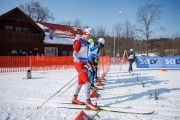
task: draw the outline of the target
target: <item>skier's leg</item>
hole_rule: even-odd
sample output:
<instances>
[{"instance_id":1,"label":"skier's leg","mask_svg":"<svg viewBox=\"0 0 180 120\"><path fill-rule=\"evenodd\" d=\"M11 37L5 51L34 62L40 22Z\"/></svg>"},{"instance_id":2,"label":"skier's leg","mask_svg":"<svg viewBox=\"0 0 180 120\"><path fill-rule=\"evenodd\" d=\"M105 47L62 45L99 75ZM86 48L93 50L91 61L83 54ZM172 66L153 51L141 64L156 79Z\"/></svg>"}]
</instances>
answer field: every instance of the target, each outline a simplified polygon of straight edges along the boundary
<instances>
[{"instance_id":1,"label":"skier's leg","mask_svg":"<svg viewBox=\"0 0 180 120\"><path fill-rule=\"evenodd\" d=\"M79 93L81 89L81 86L88 81L89 83L89 80L86 72L82 70L84 70L84 69L82 65L83 64L81 64L77 62L75 64L76 71L77 71L79 75L78 78L78 84L75 90L74 96L72 100L72 103L77 104L84 104L84 103L78 100L77 99Z\"/></svg>"},{"instance_id":2,"label":"skier's leg","mask_svg":"<svg viewBox=\"0 0 180 120\"><path fill-rule=\"evenodd\" d=\"M97 76L97 67L95 67L94 73L94 77L96 80Z\"/></svg>"},{"instance_id":3,"label":"skier's leg","mask_svg":"<svg viewBox=\"0 0 180 120\"><path fill-rule=\"evenodd\" d=\"M75 91L74 96L78 96L79 93L81 89L82 85L77 85Z\"/></svg>"},{"instance_id":4,"label":"skier's leg","mask_svg":"<svg viewBox=\"0 0 180 120\"><path fill-rule=\"evenodd\" d=\"M130 69L132 72L132 62L130 62Z\"/></svg>"},{"instance_id":5,"label":"skier's leg","mask_svg":"<svg viewBox=\"0 0 180 120\"><path fill-rule=\"evenodd\" d=\"M131 68L131 62L129 62L129 67L128 71L130 72Z\"/></svg>"},{"instance_id":6,"label":"skier's leg","mask_svg":"<svg viewBox=\"0 0 180 120\"><path fill-rule=\"evenodd\" d=\"M92 82L92 73L89 69L88 72L88 79L89 77L91 84Z\"/></svg>"},{"instance_id":7,"label":"skier's leg","mask_svg":"<svg viewBox=\"0 0 180 120\"><path fill-rule=\"evenodd\" d=\"M92 83L88 82L85 84L86 92L86 100L90 100L90 88L91 84Z\"/></svg>"},{"instance_id":8,"label":"skier's leg","mask_svg":"<svg viewBox=\"0 0 180 120\"><path fill-rule=\"evenodd\" d=\"M80 105L85 104L77 99L77 98L82 86L83 85L79 85L79 83L76 87L73 99L72 98L72 103L75 104L82 104Z\"/></svg>"},{"instance_id":9,"label":"skier's leg","mask_svg":"<svg viewBox=\"0 0 180 120\"><path fill-rule=\"evenodd\" d=\"M95 72L95 67L92 72L92 78L91 76L92 81L91 79L92 83L91 81L91 87L95 88L94 84L95 74L96 70Z\"/></svg>"},{"instance_id":10,"label":"skier's leg","mask_svg":"<svg viewBox=\"0 0 180 120\"><path fill-rule=\"evenodd\" d=\"M86 107L91 109L98 110L100 108L96 105L94 105L91 103L90 96L90 87L91 83L89 82L88 82L85 84L86 88Z\"/></svg>"}]
</instances>

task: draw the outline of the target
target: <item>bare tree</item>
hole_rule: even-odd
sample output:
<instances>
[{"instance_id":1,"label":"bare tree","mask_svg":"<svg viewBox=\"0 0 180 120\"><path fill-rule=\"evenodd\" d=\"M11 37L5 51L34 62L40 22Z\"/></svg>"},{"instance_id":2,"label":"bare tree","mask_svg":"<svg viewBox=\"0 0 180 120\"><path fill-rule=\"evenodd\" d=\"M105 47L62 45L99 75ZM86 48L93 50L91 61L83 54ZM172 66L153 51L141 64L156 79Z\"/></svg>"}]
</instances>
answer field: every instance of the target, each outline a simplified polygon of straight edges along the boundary
<instances>
[{"instance_id":1,"label":"bare tree","mask_svg":"<svg viewBox=\"0 0 180 120\"><path fill-rule=\"evenodd\" d=\"M180 55L180 47L179 49L180 42L180 38L176 38L174 42L174 47L177 51L178 52L174 55Z\"/></svg>"},{"instance_id":2,"label":"bare tree","mask_svg":"<svg viewBox=\"0 0 180 120\"><path fill-rule=\"evenodd\" d=\"M73 26L73 22L69 21L63 21L59 24L61 24L69 26Z\"/></svg>"},{"instance_id":3,"label":"bare tree","mask_svg":"<svg viewBox=\"0 0 180 120\"><path fill-rule=\"evenodd\" d=\"M79 19L75 19L74 22L74 26L81 28L82 26L82 25Z\"/></svg>"},{"instance_id":4,"label":"bare tree","mask_svg":"<svg viewBox=\"0 0 180 120\"><path fill-rule=\"evenodd\" d=\"M115 29L112 31L114 31L113 35L114 33L113 40L114 38L113 43L114 46L113 49L115 49L115 51L113 50L115 56L121 52L121 50L123 43L121 39L122 36L123 24L118 23L116 24L115 25L113 29ZM115 42L115 46L114 44Z\"/></svg>"},{"instance_id":5,"label":"bare tree","mask_svg":"<svg viewBox=\"0 0 180 120\"><path fill-rule=\"evenodd\" d=\"M51 11L47 8L42 6L41 5L38 1L32 1L29 3L27 3L23 5L20 5L19 8L23 11L31 18L35 21L38 22L47 22L48 20L52 20L56 19L54 18L52 13L49 12Z\"/></svg>"},{"instance_id":6,"label":"bare tree","mask_svg":"<svg viewBox=\"0 0 180 120\"><path fill-rule=\"evenodd\" d=\"M98 26L95 31L96 31L96 35L94 36L99 37L103 37L107 34L106 33L105 31L106 31L104 27L100 26Z\"/></svg>"},{"instance_id":7,"label":"bare tree","mask_svg":"<svg viewBox=\"0 0 180 120\"><path fill-rule=\"evenodd\" d=\"M155 31L151 28L152 26L152 25L160 19L161 12L160 7L161 7L160 5L148 4L147 5L139 7L137 14L137 22L139 23L140 27L139 29L138 27L138 30L146 40L146 53L148 57L148 48L149 50L148 46L149 40L151 36L153 31Z\"/></svg>"},{"instance_id":8,"label":"bare tree","mask_svg":"<svg viewBox=\"0 0 180 120\"><path fill-rule=\"evenodd\" d=\"M136 51L140 49L138 48L139 44L139 41L135 40L137 38L136 33L136 26L131 24L129 21L126 21L124 25L124 36L125 42L124 40L125 43L123 44L127 45L125 47L126 50L135 49Z\"/></svg>"},{"instance_id":9,"label":"bare tree","mask_svg":"<svg viewBox=\"0 0 180 120\"><path fill-rule=\"evenodd\" d=\"M122 34L123 26L123 24L117 23L114 27L114 33L117 38L120 38Z\"/></svg>"},{"instance_id":10,"label":"bare tree","mask_svg":"<svg viewBox=\"0 0 180 120\"><path fill-rule=\"evenodd\" d=\"M131 25L132 24L128 21L126 21L124 27L124 35L126 36L123 36L127 38L125 39L134 38L135 36L135 28L136 30L135 26Z\"/></svg>"}]
</instances>

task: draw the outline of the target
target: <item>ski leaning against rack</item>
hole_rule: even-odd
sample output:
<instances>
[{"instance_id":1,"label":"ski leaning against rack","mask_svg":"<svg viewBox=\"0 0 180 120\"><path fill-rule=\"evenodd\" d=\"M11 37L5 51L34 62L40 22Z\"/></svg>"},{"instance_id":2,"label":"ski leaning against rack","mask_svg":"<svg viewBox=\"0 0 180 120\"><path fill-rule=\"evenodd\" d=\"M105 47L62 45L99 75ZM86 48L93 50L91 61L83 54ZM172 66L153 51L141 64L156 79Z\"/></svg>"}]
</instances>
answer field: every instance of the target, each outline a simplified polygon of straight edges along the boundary
<instances>
[{"instance_id":1,"label":"ski leaning against rack","mask_svg":"<svg viewBox=\"0 0 180 120\"><path fill-rule=\"evenodd\" d=\"M131 114L137 114L146 115L150 115L154 113L155 113L155 111L147 112L136 112L130 111L116 110L112 110L101 108L98 110L89 109L84 107L83 108L81 107L68 107L64 106L62 107L56 107L59 108L71 109L78 110L84 110L91 111L104 112L109 112L118 113Z\"/></svg>"}]
</instances>

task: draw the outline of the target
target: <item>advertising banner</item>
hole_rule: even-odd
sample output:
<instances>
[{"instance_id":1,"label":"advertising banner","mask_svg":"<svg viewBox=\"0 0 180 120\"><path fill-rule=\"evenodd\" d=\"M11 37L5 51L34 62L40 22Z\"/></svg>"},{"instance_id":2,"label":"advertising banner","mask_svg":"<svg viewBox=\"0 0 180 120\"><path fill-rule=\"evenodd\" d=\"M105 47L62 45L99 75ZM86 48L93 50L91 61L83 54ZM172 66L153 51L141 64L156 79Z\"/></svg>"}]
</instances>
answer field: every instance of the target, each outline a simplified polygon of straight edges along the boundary
<instances>
[{"instance_id":1,"label":"advertising banner","mask_svg":"<svg viewBox=\"0 0 180 120\"><path fill-rule=\"evenodd\" d=\"M158 56L139 56L141 57L136 57L136 62L137 68L180 68L180 56L166 56L162 57Z\"/></svg>"}]
</instances>

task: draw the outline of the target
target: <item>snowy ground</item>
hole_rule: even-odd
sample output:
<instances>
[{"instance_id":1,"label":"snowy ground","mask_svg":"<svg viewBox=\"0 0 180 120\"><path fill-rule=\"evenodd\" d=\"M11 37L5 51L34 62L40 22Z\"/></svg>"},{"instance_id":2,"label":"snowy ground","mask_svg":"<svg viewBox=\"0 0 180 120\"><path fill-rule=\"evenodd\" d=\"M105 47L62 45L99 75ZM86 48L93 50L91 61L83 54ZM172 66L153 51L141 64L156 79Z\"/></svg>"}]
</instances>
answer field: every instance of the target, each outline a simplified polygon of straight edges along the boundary
<instances>
[{"instance_id":1,"label":"snowy ground","mask_svg":"<svg viewBox=\"0 0 180 120\"><path fill-rule=\"evenodd\" d=\"M138 69L134 67L134 75L129 74L127 71L128 65L123 65L120 72L120 65L112 65L111 68L107 74L103 89L97 92L101 95L98 99L92 99L92 102L101 105L111 106L113 108L105 108L108 109L141 112L155 111L154 115L141 115L117 113L105 112L99 112L99 119L96 115L95 119L102 120L180 120L180 70L168 70L167 72L163 72L160 70L146 70ZM60 108L56 108L59 106L73 106L60 103L67 102L71 102L72 97L75 89L75 85L61 95L62 91L56 95L49 101L39 109L36 109L52 95L77 75L76 71L73 69L68 70L40 71L32 71L32 79L25 79L26 73L22 72L16 73L0 73L0 120L72 120L81 110L72 110ZM85 88L83 87L80 93L79 98L80 100L85 101ZM85 111L86 114L91 117L97 112L94 111ZM123 107L132 106L129 108L123 108ZM156 95L157 100L154 99ZM74 83L75 81L71 82Z\"/></svg>"}]
</instances>

